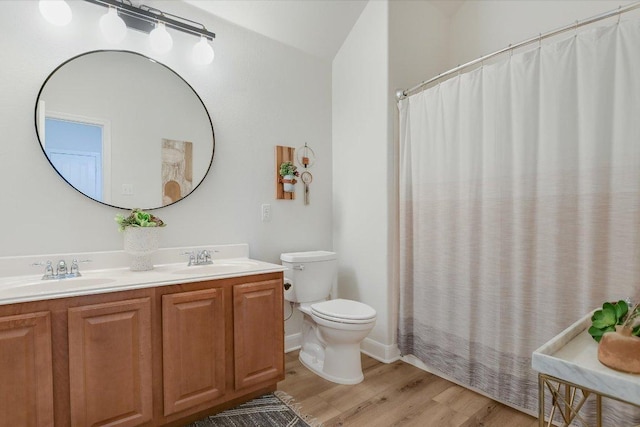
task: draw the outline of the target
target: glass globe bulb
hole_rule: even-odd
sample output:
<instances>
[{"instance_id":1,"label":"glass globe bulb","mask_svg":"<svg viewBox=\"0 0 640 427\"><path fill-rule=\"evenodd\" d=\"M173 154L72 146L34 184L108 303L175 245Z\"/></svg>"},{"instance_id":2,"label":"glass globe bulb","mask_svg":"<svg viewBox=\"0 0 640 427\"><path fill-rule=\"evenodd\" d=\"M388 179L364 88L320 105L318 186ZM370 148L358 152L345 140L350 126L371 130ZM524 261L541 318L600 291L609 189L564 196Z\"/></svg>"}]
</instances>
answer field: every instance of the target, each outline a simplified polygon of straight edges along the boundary
<instances>
[{"instance_id":1,"label":"glass globe bulb","mask_svg":"<svg viewBox=\"0 0 640 427\"><path fill-rule=\"evenodd\" d=\"M44 18L49 22L55 25L62 26L66 25L72 20L72 11L68 4L63 0L39 0L39 9Z\"/></svg>"},{"instance_id":2,"label":"glass globe bulb","mask_svg":"<svg viewBox=\"0 0 640 427\"><path fill-rule=\"evenodd\" d=\"M150 33L149 38L151 47L156 53L160 54L164 54L168 52L172 47L173 42L170 34L166 30L164 23L158 23L155 29Z\"/></svg>"},{"instance_id":3,"label":"glass globe bulb","mask_svg":"<svg viewBox=\"0 0 640 427\"><path fill-rule=\"evenodd\" d=\"M115 8L109 7L108 12L100 18L99 25L102 33L106 40L111 43L119 43L126 37L126 26L123 20L119 17Z\"/></svg>"},{"instance_id":4,"label":"glass globe bulb","mask_svg":"<svg viewBox=\"0 0 640 427\"><path fill-rule=\"evenodd\" d=\"M213 62L214 56L214 52L211 46L207 41L206 37L202 36L199 42L194 45L192 49L192 58L194 62L198 65L207 65Z\"/></svg>"}]
</instances>

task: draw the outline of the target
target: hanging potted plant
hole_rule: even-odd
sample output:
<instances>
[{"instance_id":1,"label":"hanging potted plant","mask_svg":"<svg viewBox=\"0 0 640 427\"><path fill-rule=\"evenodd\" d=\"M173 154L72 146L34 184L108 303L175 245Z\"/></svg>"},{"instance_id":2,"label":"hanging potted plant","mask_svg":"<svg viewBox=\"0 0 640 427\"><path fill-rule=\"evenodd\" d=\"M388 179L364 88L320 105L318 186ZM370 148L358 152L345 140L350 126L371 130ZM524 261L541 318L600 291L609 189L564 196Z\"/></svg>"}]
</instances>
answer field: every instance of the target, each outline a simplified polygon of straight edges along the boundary
<instances>
[{"instance_id":1,"label":"hanging potted plant","mask_svg":"<svg viewBox=\"0 0 640 427\"><path fill-rule=\"evenodd\" d=\"M159 218L151 214L139 209L133 209L128 216L117 214L115 220L119 226L119 231L124 232L124 248L125 252L132 256L130 268L133 271L145 271L153 269L153 264L151 256L159 247L159 231L160 227L164 227L165 223Z\"/></svg>"},{"instance_id":2,"label":"hanging potted plant","mask_svg":"<svg viewBox=\"0 0 640 427\"><path fill-rule=\"evenodd\" d=\"M283 192L294 192L295 188L294 186L298 180L294 179L299 176L299 172L297 170L297 166L293 165L292 161L283 162L280 166L279 173L281 177L280 181L283 183Z\"/></svg>"}]
</instances>

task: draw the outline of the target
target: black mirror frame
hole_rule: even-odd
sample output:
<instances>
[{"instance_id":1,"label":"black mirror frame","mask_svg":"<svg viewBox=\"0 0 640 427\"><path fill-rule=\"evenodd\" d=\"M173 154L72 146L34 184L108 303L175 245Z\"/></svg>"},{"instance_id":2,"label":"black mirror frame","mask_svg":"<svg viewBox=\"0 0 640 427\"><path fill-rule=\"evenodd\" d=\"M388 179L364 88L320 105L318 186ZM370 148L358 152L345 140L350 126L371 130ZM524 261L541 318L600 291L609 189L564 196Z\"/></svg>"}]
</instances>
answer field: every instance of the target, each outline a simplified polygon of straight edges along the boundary
<instances>
[{"instance_id":1,"label":"black mirror frame","mask_svg":"<svg viewBox=\"0 0 640 427\"><path fill-rule=\"evenodd\" d=\"M170 67L156 60L134 51L102 49L85 52L70 58L59 65L47 76L40 89L36 98L34 113L34 122L37 140L43 154L51 166L62 179L73 189L87 198L103 205L119 209L130 210L136 208L140 208L146 210L153 210L163 208L177 203L183 200L193 193L204 181L211 169L215 153L215 134L211 117L202 99L191 85L181 76ZM194 188L187 194L183 197L167 205L154 207L141 207L137 206L127 207L113 205L93 198L85 194L70 183L53 164L47 155L41 140L38 128L38 106L41 95L47 83L58 70L70 62L76 59L91 54L100 53L102 52L117 52L133 54L162 66L183 81L191 90L200 102L206 114L211 128L212 138L212 144L211 160L207 169L202 178Z\"/></svg>"}]
</instances>

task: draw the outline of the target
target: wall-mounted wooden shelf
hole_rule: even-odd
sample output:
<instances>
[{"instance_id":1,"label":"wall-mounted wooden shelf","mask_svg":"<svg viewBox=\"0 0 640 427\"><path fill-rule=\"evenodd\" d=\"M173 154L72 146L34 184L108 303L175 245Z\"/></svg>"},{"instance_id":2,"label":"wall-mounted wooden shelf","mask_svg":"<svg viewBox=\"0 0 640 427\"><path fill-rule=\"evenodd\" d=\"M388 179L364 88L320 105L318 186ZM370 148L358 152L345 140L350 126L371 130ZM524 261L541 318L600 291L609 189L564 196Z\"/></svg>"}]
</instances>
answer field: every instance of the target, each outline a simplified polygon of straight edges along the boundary
<instances>
[{"instance_id":1,"label":"wall-mounted wooden shelf","mask_svg":"<svg viewBox=\"0 0 640 427\"><path fill-rule=\"evenodd\" d=\"M284 162L291 161L289 162L295 163L295 148L291 147L281 146L275 146L275 173L276 195L276 199L292 200L295 199L295 192L284 192L281 177L279 173L280 165Z\"/></svg>"}]
</instances>

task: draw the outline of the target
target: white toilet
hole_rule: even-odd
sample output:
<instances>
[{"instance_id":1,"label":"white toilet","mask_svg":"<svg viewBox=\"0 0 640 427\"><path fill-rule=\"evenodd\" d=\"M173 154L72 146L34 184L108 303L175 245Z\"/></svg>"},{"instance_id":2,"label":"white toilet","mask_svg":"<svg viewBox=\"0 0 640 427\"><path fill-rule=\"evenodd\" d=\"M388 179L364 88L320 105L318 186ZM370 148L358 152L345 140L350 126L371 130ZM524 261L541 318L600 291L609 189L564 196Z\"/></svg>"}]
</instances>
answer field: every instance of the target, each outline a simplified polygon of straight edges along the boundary
<instances>
[{"instance_id":1,"label":"white toilet","mask_svg":"<svg viewBox=\"0 0 640 427\"><path fill-rule=\"evenodd\" d=\"M357 384L363 380L360 353L360 343L369 333L375 324L376 312L371 306L355 301L343 299L328 300L337 278L337 258L336 253L324 251L281 253L281 262L290 270L285 272L285 299L295 303L304 316L303 331L303 341L299 357L302 364L323 378L336 383L345 384Z\"/></svg>"}]
</instances>

